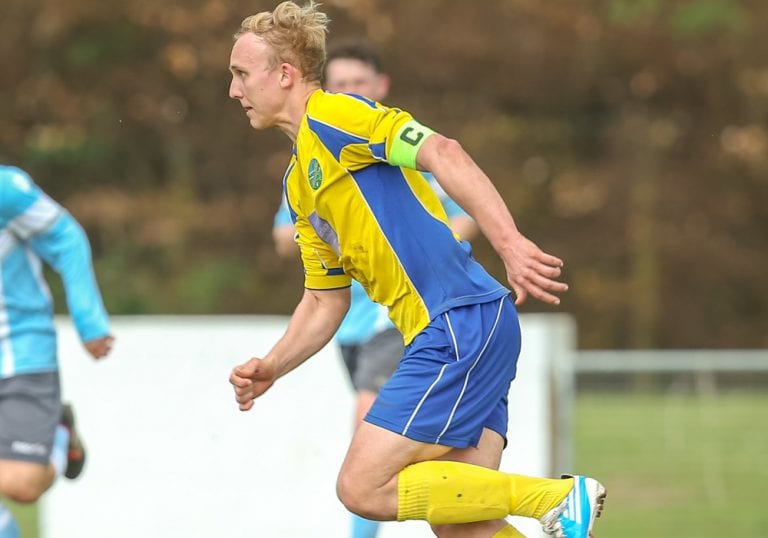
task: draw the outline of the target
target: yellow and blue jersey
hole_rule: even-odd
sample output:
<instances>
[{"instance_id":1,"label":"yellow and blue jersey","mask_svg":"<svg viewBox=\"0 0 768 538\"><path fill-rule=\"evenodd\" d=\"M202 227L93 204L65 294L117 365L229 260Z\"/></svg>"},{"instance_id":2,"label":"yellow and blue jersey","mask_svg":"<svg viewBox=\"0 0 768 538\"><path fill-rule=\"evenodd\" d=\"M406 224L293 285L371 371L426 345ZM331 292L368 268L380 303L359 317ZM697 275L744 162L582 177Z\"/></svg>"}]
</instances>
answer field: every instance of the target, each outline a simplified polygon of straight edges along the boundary
<instances>
[{"instance_id":1,"label":"yellow and blue jersey","mask_svg":"<svg viewBox=\"0 0 768 538\"><path fill-rule=\"evenodd\" d=\"M349 286L351 277L360 282L372 300L388 307L390 318L408 343L435 317L452 308L491 301L508 294L508 290L486 272L472 257L469 244L461 241L450 229L448 218L439 199L422 174L413 168L394 164L402 161L400 146L407 144L414 146L427 136L413 127L418 125L409 113L358 97L316 90L309 99L306 113L300 125L292 157L284 178L285 195L295 226L305 272L305 287L312 289L331 289Z\"/></svg>"}]
</instances>

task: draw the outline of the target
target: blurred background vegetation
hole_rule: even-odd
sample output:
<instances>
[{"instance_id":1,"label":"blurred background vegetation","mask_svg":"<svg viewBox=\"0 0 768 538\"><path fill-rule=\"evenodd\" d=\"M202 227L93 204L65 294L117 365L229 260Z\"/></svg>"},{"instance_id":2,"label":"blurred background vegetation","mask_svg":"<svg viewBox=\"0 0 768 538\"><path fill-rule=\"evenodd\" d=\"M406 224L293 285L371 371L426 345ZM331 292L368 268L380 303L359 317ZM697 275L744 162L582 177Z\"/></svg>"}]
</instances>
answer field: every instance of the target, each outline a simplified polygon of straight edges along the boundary
<instances>
[{"instance_id":1,"label":"blurred background vegetation","mask_svg":"<svg viewBox=\"0 0 768 538\"><path fill-rule=\"evenodd\" d=\"M363 35L379 46L394 84L390 100L444 134L459 139L495 181L525 234L566 261L565 278L572 286L559 309L577 318L580 348L766 347L768 338L768 47L763 46L768 14L763 0L497 0L482 3L453 0L327 0L324 7L332 19L330 39ZM0 161L21 166L80 220L90 236L107 306L113 314L192 313L289 313L301 294L302 276L298 263L278 260L269 233L291 144L280 132L253 132L237 104L228 98L230 36L245 16L275 6L275 2L231 0L67 0L2 0L0 30ZM504 270L485 241L477 240L475 254L501 279ZM531 302L522 311L549 311L549 307Z\"/></svg>"}]
</instances>

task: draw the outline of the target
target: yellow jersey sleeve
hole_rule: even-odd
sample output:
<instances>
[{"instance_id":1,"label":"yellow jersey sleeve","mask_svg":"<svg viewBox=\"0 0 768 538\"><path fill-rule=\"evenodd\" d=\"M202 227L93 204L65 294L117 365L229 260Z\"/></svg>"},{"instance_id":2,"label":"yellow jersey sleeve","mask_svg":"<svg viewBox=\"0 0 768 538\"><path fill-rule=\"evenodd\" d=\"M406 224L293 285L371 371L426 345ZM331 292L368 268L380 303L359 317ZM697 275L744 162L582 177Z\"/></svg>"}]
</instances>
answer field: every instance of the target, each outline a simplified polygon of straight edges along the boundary
<instances>
[{"instance_id":1,"label":"yellow jersey sleeve","mask_svg":"<svg viewBox=\"0 0 768 538\"><path fill-rule=\"evenodd\" d=\"M305 275L305 287L311 289L333 289L351 286L351 277L344 272L341 264L339 255L326 240L319 236L317 229L323 229L324 224L314 211L308 214L305 208L312 207L308 200L303 200L301 190L290 187L298 184L289 180L285 181L286 198L296 231L296 240L299 247ZM291 174L300 174L293 160L286 175L289 179Z\"/></svg>"},{"instance_id":2,"label":"yellow jersey sleeve","mask_svg":"<svg viewBox=\"0 0 768 538\"><path fill-rule=\"evenodd\" d=\"M366 99L344 95L324 94L321 99L313 102L308 114L315 117L322 123L332 124L338 133L344 133L346 137L339 150L338 161L343 167L351 171L356 171L376 163L384 162L399 167L416 168L416 156L423 143L434 131L416 121L410 113L396 108L390 108Z\"/></svg>"},{"instance_id":3,"label":"yellow jersey sleeve","mask_svg":"<svg viewBox=\"0 0 768 538\"><path fill-rule=\"evenodd\" d=\"M314 229L307 219L298 216L296 223L297 238L305 274L305 287L311 289L333 289L351 286L351 277L345 273L339 260L339 255L326 243L318 237Z\"/></svg>"}]
</instances>

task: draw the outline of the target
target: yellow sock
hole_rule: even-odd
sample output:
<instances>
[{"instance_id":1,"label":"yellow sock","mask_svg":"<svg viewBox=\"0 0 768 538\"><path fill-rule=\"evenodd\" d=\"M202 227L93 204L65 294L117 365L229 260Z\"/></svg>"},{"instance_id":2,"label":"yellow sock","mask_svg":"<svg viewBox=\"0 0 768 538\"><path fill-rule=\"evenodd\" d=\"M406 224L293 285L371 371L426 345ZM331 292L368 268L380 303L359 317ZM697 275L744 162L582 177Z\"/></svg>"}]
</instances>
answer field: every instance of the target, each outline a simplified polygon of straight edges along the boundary
<instances>
[{"instance_id":1,"label":"yellow sock","mask_svg":"<svg viewBox=\"0 0 768 538\"><path fill-rule=\"evenodd\" d=\"M511 525L507 525L507 526L503 528L495 534L492 538L525 538L525 536L518 531L513 527Z\"/></svg>"},{"instance_id":2,"label":"yellow sock","mask_svg":"<svg viewBox=\"0 0 768 538\"><path fill-rule=\"evenodd\" d=\"M509 513L510 489L507 474L478 466L448 461L426 461L405 467L398 475L398 521L415 519L425 520L432 524L454 524L505 518Z\"/></svg>"},{"instance_id":3,"label":"yellow sock","mask_svg":"<svg viewBox=\"0 0 768 538\"><path fill-rule=\"evenodd\" d=\"M504 518L510 514L539 518L562 501L571 489L573 480L554 480L513 475L470 464L446 461L427 461L408 466L398 474L398 520L425 520L435 525L464 523Z\"/></svg>"},{"instance_id":4,"label":"yellow sock","mask_svg":"<svg viewBox=\"0 0 768 538\"><path fill-rule=\"evenodd\" d=\"M511 503L511 514L539 519L550 510L560 504L573 487L573 479L548 479L516 475L507 475L510 477L512 498Z\"/></svg>"}]
</instances>

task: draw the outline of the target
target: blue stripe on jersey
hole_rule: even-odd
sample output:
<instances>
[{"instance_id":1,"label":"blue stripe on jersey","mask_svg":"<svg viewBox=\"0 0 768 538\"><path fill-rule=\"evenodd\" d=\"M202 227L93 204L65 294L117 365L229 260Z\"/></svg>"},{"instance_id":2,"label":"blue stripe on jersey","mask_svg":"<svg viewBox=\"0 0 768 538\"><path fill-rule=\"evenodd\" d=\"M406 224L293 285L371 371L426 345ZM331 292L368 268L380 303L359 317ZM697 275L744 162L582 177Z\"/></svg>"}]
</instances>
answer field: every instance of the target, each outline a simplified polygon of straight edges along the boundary
<instances>
[{"instance_id":1,"label":"blue stripe on jersey","mask_svg":"<svg viewBox=\"0 0 768 538\"><path fill-rule=\"evenodd\" d=\"M372 100L358 94L350 93L345 93L345 94L358 100L365 103L372 108L376 109L376 102Z\"/></svg>"},{"instance_id":2,"label":"blue stripe on jersey","mask_svg":"<svg viewBox=\"0 0 768 538\"><path fill-rule=\"evenodd\" d=\"M308 127L319 137L322 143L333 155L336 160L340 160L340 155L343 148L350 144L367 144L368 140L366 139L341 130L307 116Z\"/></svg>"},{"instance_id":3,"label":"blue stripe on jersey","mask_svg":"<svg viewBox=\"0 0 768 538\"><path fill-rule=\"evenodd\" d=\"M449 227L428 212L412 191L400 169L384 164L376 164L351 173L373 213L380 227L396 254L405 271L429 310L430 319L446 309L446 293L455 302L460 302L466 296L483 296L492 291L498 291L500 287L490 276L480 282L467 277L476 263L471 260L468 252L454 237ZM412 234L410 230L419 230L420 234Z\"/></svg>"},{"instance_id":4,"label":"blue stripe on jersey","mask_svg":"<svg viewBox=\"0 0 768 538\"><path fill-rule=\"evenodd\" d=\"M369 148L373 156L378 159L385 161L386 159L386 143L381 143L377 144L369 144Z\"/></svg>"}]
</instances>

